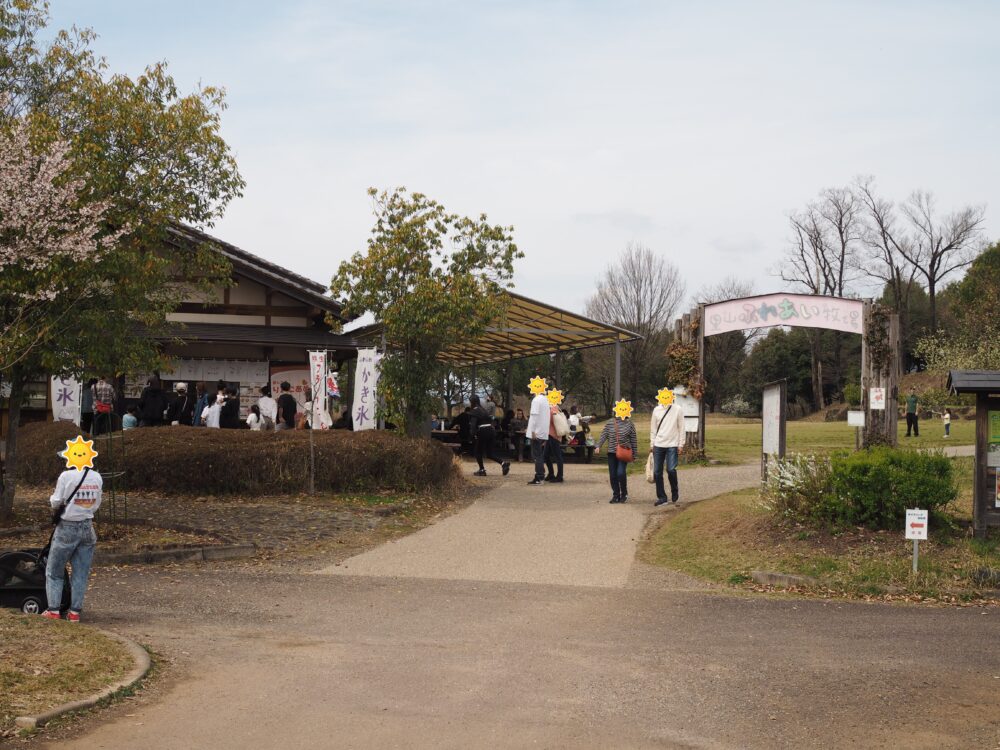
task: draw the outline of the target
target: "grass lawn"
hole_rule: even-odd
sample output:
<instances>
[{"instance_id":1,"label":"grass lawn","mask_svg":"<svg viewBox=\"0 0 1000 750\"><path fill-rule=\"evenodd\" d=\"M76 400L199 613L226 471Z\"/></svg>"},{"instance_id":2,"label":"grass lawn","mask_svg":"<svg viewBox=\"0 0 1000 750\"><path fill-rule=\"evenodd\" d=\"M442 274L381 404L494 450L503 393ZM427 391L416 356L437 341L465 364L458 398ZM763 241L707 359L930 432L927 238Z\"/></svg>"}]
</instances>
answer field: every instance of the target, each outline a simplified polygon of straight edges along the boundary
<instances>
[{"instance_id":1,"label":"grass lawn","mask_svg":"<svg viewBox=\"0 0 1000 750\"><path fill-rule=\"evenodd\" d=\"M759 461L761 453L761 420L746 420L708 414L706 428L706 452L709 458L729 464L745 463ZM787 424L787 453L827 453L840 449L852 449L855 444L855 429L843 422L791 421ZM952 436L945 441L940 420L922 420L920 438L905 438L905 420L899 423L899 447L925 448L952 445L969 445L974 444L975 420L955 420L952 424ZM644 460L649 450L650 414L635 414L635 420L639 441L639 461L630 469L637 471L644 468ZM604 423L597 423L591 427L596 439Z\"/></svg>"},{"instance_id":2,"label":"grass lawn","mask_svg":"<svg viewBox=\"0 0 1000 750\"><path fill-rule=\"evenodd\" d=\"M85 626L45 620L36 615L23 615L14 610L0 609L0 739L15 732L14 720L17 716L34 715L67 702L84 698L119 679L133 667L133 659L123 645Z\"/></svg>"},{"instance_id":3,"label":"grass lawn","mask_svg":"<svg viewBox=\"0 0 1000 750\"><path fill-rule=\"evenodd\" d=\"M943 600L976 600L984 594L971 578L972 571L984 567L1000 569L1000 534L985 541L971 539L965 530L931 529L930 540L921 543L920 572L914 577L911 572L912 543L905 541L902 532L876 532L854 529L835 535L803 528L778 525L759 504L757 489L731 493L697 503L672 517L643 544L640 554L645 561L720 583L748 586L752 569L811 576L819 580L818 590L856 597L915 597ZM970 517L972 458L959 458L954 460L957 484L964 489L948 512L955 517Z\"/></svg>"}]
</instances>

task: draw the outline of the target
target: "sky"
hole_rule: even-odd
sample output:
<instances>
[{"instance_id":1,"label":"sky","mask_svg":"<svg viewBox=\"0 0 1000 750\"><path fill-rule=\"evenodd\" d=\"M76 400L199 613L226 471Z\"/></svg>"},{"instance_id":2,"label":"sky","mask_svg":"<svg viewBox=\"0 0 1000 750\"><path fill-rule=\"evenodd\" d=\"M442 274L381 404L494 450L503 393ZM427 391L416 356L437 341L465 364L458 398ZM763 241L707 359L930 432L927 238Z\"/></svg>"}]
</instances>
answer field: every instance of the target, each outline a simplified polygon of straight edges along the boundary
<instances>
[{"instance_id":1,"label":"sky","mask_svg":"<svg viewBox=\"0 0 1000 750\"><path fill-rule=\"evenodd\" d=\"M604 270L631 241L643 244L678 266L693 304L697 291L729 275L752 281L758 293L783 289L777 273L789 243L788 214L805 206L823 188L845 185L858 175L873 175L885 196L901 201L916 188L934 191L943 212L970 204L985 205L987 234L996 239L1000 206L1000 104L995 30L1000 27L1000 2L932 2L689 2L617 0L613 2L428 0L332 2L52 0L53 27L90 26L100 35L94 46L115 72L137 74L148 64L165 59L183 92L202 84L224 86L229 96L222 128L248 186L211 231L218 237L318 281L327 282L341 261L364 248L374 219L366 189L401 186L428 194L454 212L512 226L523 257L516 266L515 289L526 295L581 313Z\"/></svg>"}]
</instances>

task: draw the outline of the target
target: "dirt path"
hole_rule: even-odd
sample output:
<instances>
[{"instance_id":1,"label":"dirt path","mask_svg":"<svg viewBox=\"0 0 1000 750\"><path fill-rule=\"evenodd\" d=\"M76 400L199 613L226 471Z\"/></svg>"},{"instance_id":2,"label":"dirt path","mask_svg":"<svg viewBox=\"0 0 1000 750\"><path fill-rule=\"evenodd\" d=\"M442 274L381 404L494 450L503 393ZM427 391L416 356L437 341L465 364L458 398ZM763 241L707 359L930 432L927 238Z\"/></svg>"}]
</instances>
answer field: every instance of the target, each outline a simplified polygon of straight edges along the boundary
<instances>
[{"instance_id":1,"label":"dirt path","mask_svg":"<svg viewBox=\"0 0 1000 750\"><path fill-rule=\"evenodd\" d=\"M173 659L166 683L136 703L114 708L73 732L74 745L83 748L455 747L701 747L705 748L1000 747L1000 718L995 709L1000 673L1000 649L984 647L1000 634L997 610L920 608L734 596L676 586L632 585L636 568L628 558L651 508L651 486L635 482L630 506L608 506L602 473L570 465L564 486L527 487L522 466L475 505L411 537L349 560L346 569L320 575L237 567L142 570L98 578L89 609L96 624L125 632ZM687 470L680 476L686 501L754 483L756 466Z\"/></svg>"}]
</instances>

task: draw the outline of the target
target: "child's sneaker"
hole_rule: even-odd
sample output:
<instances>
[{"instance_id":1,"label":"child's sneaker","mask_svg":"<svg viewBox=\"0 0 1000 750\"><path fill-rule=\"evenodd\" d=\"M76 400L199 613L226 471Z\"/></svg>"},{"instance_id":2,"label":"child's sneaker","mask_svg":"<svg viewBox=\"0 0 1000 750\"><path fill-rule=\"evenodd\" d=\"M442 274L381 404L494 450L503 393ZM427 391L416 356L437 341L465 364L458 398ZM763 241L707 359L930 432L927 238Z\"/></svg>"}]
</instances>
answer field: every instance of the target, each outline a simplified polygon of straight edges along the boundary
<instances>
[{"instance_id":1,"label":"child's sneaker","mask_svg":"<svg viewBox=\"0 0 1000 750\"><path fill-rule=\"evenodd\" d=\"M43 612L41 616L46 619L55 620L60 620L61 618L59 611L48 610L48 609Z\"/></svg>"},{"instance_id":2,"label":"child's sneaker","mask_svg":"<svg viewBox=\"0 0 1000 750\"><path fill-rule=\"evenodd\" d=\"M71 610L68 613L66 618L69 622L76 623L80 623L80 613Z\"/></svg>"}]
</instances>

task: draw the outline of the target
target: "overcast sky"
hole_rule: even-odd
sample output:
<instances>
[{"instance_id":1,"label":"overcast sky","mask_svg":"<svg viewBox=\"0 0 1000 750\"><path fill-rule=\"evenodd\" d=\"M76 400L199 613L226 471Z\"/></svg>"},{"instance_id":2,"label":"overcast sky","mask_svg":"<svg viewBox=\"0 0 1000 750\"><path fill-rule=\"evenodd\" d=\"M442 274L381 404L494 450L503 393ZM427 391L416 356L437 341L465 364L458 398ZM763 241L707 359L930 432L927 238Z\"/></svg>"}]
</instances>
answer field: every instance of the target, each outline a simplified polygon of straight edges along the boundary
<instances>
[{"instance_id":1,"label":"overcast sky","mask_svg":"<svg viewBox=\"0 0 1000 750\"><path fill-rule=\"evenodd\" d=\"M845 184L858 174L875 174L884 193L900 200L916 187L933 190L943 210L971 203L987 205L987 230L996 238L1000 164L998 114L1000 2L978 2L654 2L492 2L417 0L383 2L54 0L54 26L90 26L100 35L95 47L117 72L134 74L153 61L166 60L184 91L202 82L227 88L229 105L222 127L249 185L212 232L222 239L325 283L341 261L364 246L373 220L366 188L403 185L436 198L450 210L513 226L524 257L517 266L517 291L580 312L605 266L631 241L642 242L680 267L690 293L728 273L751 279L760 293L781 288L773 273L789 240L787 216L825 187Z\"/></svg>"}]
</instances>

